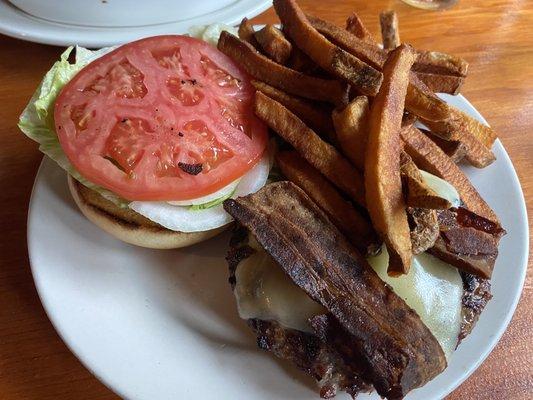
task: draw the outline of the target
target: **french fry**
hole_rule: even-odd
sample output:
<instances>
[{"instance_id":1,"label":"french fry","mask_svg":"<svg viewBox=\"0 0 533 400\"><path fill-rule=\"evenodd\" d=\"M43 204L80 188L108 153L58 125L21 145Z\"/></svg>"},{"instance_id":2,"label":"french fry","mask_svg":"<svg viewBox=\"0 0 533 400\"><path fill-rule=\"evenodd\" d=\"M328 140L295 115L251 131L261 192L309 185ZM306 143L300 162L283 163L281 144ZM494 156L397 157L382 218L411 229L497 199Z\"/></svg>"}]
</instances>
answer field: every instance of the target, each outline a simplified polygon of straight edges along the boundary
<instances>
[{"instance_id":1,"label":"french fry","mask_svg":"<svg viewBox=\"0 0 533 400\"><path fill-rule=\"evenodd\" d=\"M483 168L491 164L496 159L490 148L496 136L495 132L490 128L482 124L473 118L460 111L450 106L451 114L450 120L436 122L421 120L431 131L435 135L448 140L455 140L461 142L464 146L465 152L464 156L469 163L475 167L479 168Z\"/></svg>"},{"instance_id":2,"label":"french fry","mask_svg":"<svg viewBox=\"0 0 533 400\"><path fill-rule=\"evenodd\" d=\"M361 172L364 171L364 166L365 154L368 137L368 121L369 105L368 98L364 96L358 96L353 100L343 109L335 109L332 114L333 124L335 128L336 141L341 151ZM445 140L438 136L434 135L429 131L421 129L428 137L440 147L442 151L456 163L460 162L464 157L466 153L466 148L463 142L452 140ZM413 125L416 121L416 117L412 114L407 114L407 120L405 114L402 122L402 126Z\"/></svg>"},{"instance_id":3,"label":"french fry","mask_svg":"<svg viewBox=\"0 0 533 400\"><path fill-rule=\"evenodd\" d=\"M414 114L407 112L406 113L404 109L404 114L402 120L402 127L409 125L413 125L414 124L418 121L418 117Z\"/></svg>"},{"instance_id":4,"label":"french fry","mask_svg":"<svg viewBox=\"0 0 533 400\"><path fill-rule=\"evenodd\" d=\"M262 82L256 81L251 82L257 90L263 92L269 97L279 102L298 117L307 125L318 133L328 138L330 142L335 142L336 136L332 120L331 113L328 108L308 100L290 95Z\"/></svg>"},{"instance_id":5,"label":"french fry","mask_svg":"<svg viewBox=\"0 0 533 400\"><path fill-rule=\"evenodd\" d=\"M336 141L341 151L360 171L364 171L364 163L368 132L368 99L364 96L358 96L353 100L343 109L335 109L332 114L333 122L335 129ZM434 135L429 131L421 129L428 137L440 147L442 151L456 163L460 162L464 157L466 153L466 147L463 142L454 140L445 140L438 136ZM409 113L406 121L405 117L402 122L402 126L411 125L416 121L416 117Z\"/></svg>"},{"instance_id":6,"label":"french fry","mask_svg":"<svg viewBox=\"0 0 533 400\"><path fill-rule=\"evenodd\" d=\"M255 33L255 38L263 50L271 59L280 64L285 64L291 55L292 45L284 36L282 32L271 24L268 24L260 30Z\"/></svg>"},{"instance_id":7,"label":"french fry","mask_svg":"<svg viewBox=\"0 0 533 400\"><path fill-rule=\"evenodd\" d=\"M382 73L351 54L336 46L328 40L322 35L310 24L305 15L294 0L274 0L273 4L283 26L284 31L290 36L297 46L322 68L339 78L350 84L361 93L367 95L375 95L379 89L382 79Z\"/></svg>"},{"instance_id":8,"label":"french fry","mask_svg":"<svg viewBox=\"0 0 533 400\"><path fill-rule=\"evenodd\" d=\"M369 101L366 96L358 96L353 100L343 109L335 109L332 114L333 123L335 128L337 142L342 152L361 172L364 171L365 153L368 137L368 127Z\"/></svg>"},{"instance_id":9,"label":"french fry","mask_svg":"<svg viewBox=\"0 0 533 400\"><path fill-rule=\"evenodd\" d=\"M408 272L412 261L412 249L410 237L410 232L402 190L402 185L400 173L400 153L401 149L400 134L405 98L409 81L409 72L416 58L415 52L410 46L403 44L390 53L389 58L383 68L384 80L380 90L373 102L370 109L369 132L365 161L365 187L367 208L376 231L380 234L386 245L389 253L389 262L388 275L400 275Z\"/></svg>"},{"instance_id":10,"label":"french fry","mask_svg":"<svg viewBox=\"0 0 533 400\"><path fill-rule=\"evenodd\" d=\"M336 188L317 170L294 151L281 151L276 156L277 162L284 176L305 191L318 206L323 210L338 229L343 232L353 245L363 251L363 254L372 253L377 249L378 239L369 221L356 210L351 203L347 202L340 194Z\"/></svg>"},{"instance_id":11,"label":"french fry","mask_svg":"<svg viewBox=\"0 0 533 400\"><path fill-rule=\"evenodd\" d=\"M456 163L460 162L464 157L466 153L466 149L464 144L462 142L453 140L446 140L434 135L429 131L422 129L420 130L426 135L449 157Z\"/></svg>"},{"instance_id":12,"label":"french fry","mask_svg":"<svg viewBox=\"0 0 533 400\"><path fill-rule=\"evenodd\" d=\"M374 38L364 25L358 15L354 12L351 16L349 16L346 22L346 30L354 35L360 39L370 42L374 43Z\"/></svg>"},{"instance_id":13,"label":"french fry","mask_svg":"<svg viewBox=\"0 0 533 400\"><path fill-rule=\"evenodd\" d=\"M431 51L419 51L417 60L413 66L413 70L418 72L439 73L447 75L452 75L466 77L468 70L468 62L461 58L441 52Z\"/></svg>"},{"instance_id":14,"label":"french fry","mask_svg":"<svg viewBox=\"0 0 533 400\"><path fill-rule=\"evenodd\" d=\"M290 56L285 65L290 68L294 70L309 74L316 72L319 68L307 55L298 48L296 46L292 46L292 51Z\"/></svg>"},{"instance_id":15,"label":"french fry","mask_svg":"<svg viewBox=\"0 0 533 400\"><path fill-rule=\"evenodd\" d=\"M255 48L253 49L259 49L259 44L255 37L255 29L252 23L246 17L241 20L238 30L238 35L240 39L249 43Z\"/></svg>"},{"instance_id":16,"label":"french fry","mask_svg":"<svg viewBox=\"0 0 533 400\"><path fill-rule=\"evenodd\" d=\"M387 58L387 53L376 44L363 41L359 39L355 36L331 23L309 15L307 18L316 29L331 41L345 50L376 68L381 70ZM405 103L407 109L417 115L429 120L437 121L445 119L449 117L449 110L447 104L440 99L421 81L417 78L415 73L410 73L410 82Z\"/></svg>"},{"instance_id":17,"label":"french fry","mask_svg":"<svg viewBox=\"0 0 533 400\"><path fill-rule=\"evenodd\" d=\"M418 57L413 66L413 71L434 74L452 75L465 78L468 71L468 62L462 58L441 52L431 51L417 51ZM364 53L360 55L352 53L363 60L376 68L379 68L373 62L378 60L380 56L382 60L381 64L386 60L386 51L382 51L377 45L377 43L366 29L357 14L353 13L347 20L346 31L350 33L363 41L367 42L370 46L364 47L359 43L353 45L360 48L357 50ZM381 56L374 54L381 51ZM314 24L313 25L320 31Z\"/></svg>"},{"instance_id":18,"label":"french fry","mask_svg":"<svg viewBox=\"0 0 533 400\"><path fill-rule=\"evenodd\" d=\"M422 118L433 121L439 121L449 117L449 106L432 92L418 77L412 70L410 73L410 83L407 90L406 105L406 109L410 112Z\"/></svg>"},{"instance_id":19,"label":"french fry","mask_svg":"<svg viewBox=\"0 0 533 400\"><path fill-rule=\"evenodd\" d=\"M281 31L286 39L291 43L292 48L291 53L289 58L284 65L290 68L307 74L312 75L320 71L320 67L306 54L300 49L296 46L292 40L284 30L282 25Z\"/></svg>"},{"instance_id":20,"label":"french fry","mask_svg":"<svg viewBox=\"0 0 533 400\"><path fill-rule=\"evenodd\" d=\"M251 75L255 78L288 93L311 99L329 102L340 107L348 103L348 87L335 80L322 79L309 76L276 63L256 51L253 46L246 42L223 30L218 43L218 49L225 54L237 62Z\"/></svg>"},{"instance_id":21,"label":"french fry","mask_svg":"<svg viewBox=\"0 0 533 400\"><path fill-rule=\"evenodd\" d=\"M455 187L459 194L462 201L469 210L477 214L498 224L499 220L494 212L482 198L459 167L430 139L415 127L409 126L402 129L400 134L404 145L404 149L411 157L418 167L445 180Z\"/></svg>"},{"instance_id":22,"label":"french fry","mask_svg":"<svg viewBox=\"0 0 533 400\"><path fill-rule=\"evenodd\" d=\"M419 79L427 85L430 90L436 93L445 93L455 95L459 93L466 77L459 76L442 74L426 72L417 72L416 74Z\"/></svg>"},{"instance_id":23,"label":"french fry","mask_svg":"<svg viewBox=\"0 0 533 400\"><path fill-rule=\"evenodd\" d=\"M387 58L387 52L380 48L377 43L363 40L348 31L341 28L334 24L307 13L306 17L309 22L319 33L323 35L333 43L376 69L381 70Z\"/></svg>"},{"instance_id":24,"label":"french fry","mask_svg":"<svg viewBox=\"0 0 533 400\"><path fill-rule=\"evenodd\" d=\"M468 162L468 163L477 168L484 168L493 163L496 159L496 158L493 152L478 141L474 136L470 135L464 135L460 141L464 144L465 148L465 153L464 157Z\"/></svg>"},{"instance_id":25,"label":"french fry","mask_svg":"<svg viewBox=\"0 0 533 400\"><path fill-rule=\"evenodd\" d=\"M382 11L380 14L380 23L382 39L383 47L386 50L390 50L394 49L400 45L400 40L397 15L395 11L390 10L388 11Z\"/></svg>"},{"instance_id":26,"label":"french fry","mask_svg":"<svg viewBox=\"0 0 533 400\"><path fill-rule=\"evenodd\" d=\"M435 134L444 138L449 138L459 140L461 140L461 134L466 132L478 139L479 142L490 149L497 137L496 132L488 126L483 124L474 118L452 106L450 106L450 117L445 120L436 122L432 121L423 121L432 131Z\"/></svg>"},{"instance_id":27,"label":"french fry","mask_svg":"<svg viewBox=\"0 0 533 400\"><path fill-rule=\"evenodd\" d=\"M312 165L317 169L336 186L348 195L360 205L365 206L364 184L361 174L331 145L325 142L311 129L304 124L300 119L281 104L260 92L256 92L254 109L257 116L291 145Z\"/></svg>"},{"instance_id":28,"label":"french fry","mask_svg":"<svg viewBox=\"0 0 533 400\"><path fill-rule=\"evenodd\" d=\"M401 152L400 162L400 168L403 185L403 187L406 193L406 206L413 207L431 209L448 209L452 207L452 205L448 200L441 197L432 189L426 184L418 168L409 155L404 152Z\"/></svg>"}]
</instances>

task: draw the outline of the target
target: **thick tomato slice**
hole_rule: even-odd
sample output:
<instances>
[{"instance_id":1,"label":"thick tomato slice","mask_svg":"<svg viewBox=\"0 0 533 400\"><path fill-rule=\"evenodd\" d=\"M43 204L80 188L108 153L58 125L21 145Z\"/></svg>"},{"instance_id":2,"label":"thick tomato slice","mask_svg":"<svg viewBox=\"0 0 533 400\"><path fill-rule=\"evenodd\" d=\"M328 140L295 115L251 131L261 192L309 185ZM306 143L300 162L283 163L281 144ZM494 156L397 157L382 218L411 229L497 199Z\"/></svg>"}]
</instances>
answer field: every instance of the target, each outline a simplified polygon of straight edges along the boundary
<instances>
[{"instance_id":1,"label":"thick tomato slice","mask_svg":"<svg viewBox=\"0 0 533 400\"><path fill-rule=\"evenodd\" d=\"M91 63L77 74L63 89L55 104L55 126L62 147L74 167L87 179L112 191L128 200L182 200L200 197L216 191L243 175L254 166L264 152L268 137L266 126L254 116L252 106L254 91L248 75L229 58L203 41L184 36L173 35L148 38L127 44Z\"/></svg>"}]
</instances>

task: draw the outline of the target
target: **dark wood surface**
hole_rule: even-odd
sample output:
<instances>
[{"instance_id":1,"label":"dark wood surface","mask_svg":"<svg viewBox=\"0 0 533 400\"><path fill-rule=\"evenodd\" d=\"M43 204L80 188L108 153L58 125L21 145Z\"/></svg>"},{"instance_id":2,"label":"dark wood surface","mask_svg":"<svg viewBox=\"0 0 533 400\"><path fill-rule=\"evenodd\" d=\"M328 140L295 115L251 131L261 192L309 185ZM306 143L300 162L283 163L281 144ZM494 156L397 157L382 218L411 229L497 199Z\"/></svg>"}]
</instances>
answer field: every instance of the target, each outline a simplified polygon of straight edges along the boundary
<instances>
[{"instance_id":1,"label":"dark wood surface","mask_svg":"<svg viewBox=\"0 0 533 400\"><path fill-rule=\"evenodd\" d=\"M26 225L27 209L34 177L41 159L36 144L24 137L16 127L18 116L45 72L59 56L61 48L24 42L0 35L0 220L2 236L0 245L0 398L7 400L36 399L40 400L101 399L109 400L118 398L82 366L61 340L48 320L37 295L31 276L26 245ZM417 10L397 1L374 0L369 1L300 0L301 5L306 11L340 24L352 10L357 10L373 33L378 34L378 12L390 8L398 10L402 40L411 43L419 48L441 50L462 56L470 62L470 72L463 93L496 129L516 168L526 197L529 214L533 212L533 1L461 0L457 6L446 12L433 12ZM509 328L491 355L471 377L450 395L448 399L533 399L533 274L529 268L522 298ZM276 20L270 10L254 19L258 24Z\"/></svg>"}]
</instances>

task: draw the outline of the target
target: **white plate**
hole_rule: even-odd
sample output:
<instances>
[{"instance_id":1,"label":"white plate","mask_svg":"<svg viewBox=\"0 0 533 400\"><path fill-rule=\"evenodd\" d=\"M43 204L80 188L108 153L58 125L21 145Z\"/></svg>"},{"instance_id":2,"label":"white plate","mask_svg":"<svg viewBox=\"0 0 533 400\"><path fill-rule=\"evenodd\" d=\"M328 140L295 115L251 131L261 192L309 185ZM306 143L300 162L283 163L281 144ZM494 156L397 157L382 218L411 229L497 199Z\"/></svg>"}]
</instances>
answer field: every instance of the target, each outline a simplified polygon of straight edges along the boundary
<instances>
[{"instance_id":1,"label":"white plate","mask_svg":"<svg viewBox=\"0 0 533 400\"><path fill-rule=\"evenodd\" d=\"M312 380L291 366L256 348L255 338L237 314L235 302L227 281L228 273L225 258L229 235L225 234L208 242L180 251L153 251L130 246L111 238L83 217L74 204L68 192L65 173L45 158L37 175L30 205L28 228L28 247L36 287L50 319L65 342L86 366L109 387L124 398L144 400L189 399L318 399ZM497 141L494 147L497 162L483 170L465 167L467 173L483 196L496 211L508 233L501 241L499 256L493 277L493 297L473 331L453 355L447 370L425 386L411 393L409 399L439 399L449 393L471 374L491 351L507 327L517 304L525 276L528 251L528 224L523 195L513 166L501 143ZM446 96L446 100L478 118L483 119L462 96ZM378 399L377 395L360 397Z\"/></svg>"},{"instance_id":2,"label":"white plate","mask_svg":"<svg viewBox=\"0 0 533 400\"><path fill-rule=\"evenodd\" d=\"M212 0L211 11L194 17L185 19L178 12L173 22L124 27L108 27L86 26L55 22L34 17L17 8L5 0L0 0L0 33L17 38L40 43L65 46L75 44L90 48L97 48L124 43L143 37L173 33L186 33L190 26L208 24L217 22L235 25L245 16L251 17L257 15L271 6L272 0L236 0L225 6L218 6L216 1ZM204 8L206 0L198 0ZM195 4L195 2L188 2L188 4ZM163 15L167 21L167 16Z\"/></svg>"}]
</instances>

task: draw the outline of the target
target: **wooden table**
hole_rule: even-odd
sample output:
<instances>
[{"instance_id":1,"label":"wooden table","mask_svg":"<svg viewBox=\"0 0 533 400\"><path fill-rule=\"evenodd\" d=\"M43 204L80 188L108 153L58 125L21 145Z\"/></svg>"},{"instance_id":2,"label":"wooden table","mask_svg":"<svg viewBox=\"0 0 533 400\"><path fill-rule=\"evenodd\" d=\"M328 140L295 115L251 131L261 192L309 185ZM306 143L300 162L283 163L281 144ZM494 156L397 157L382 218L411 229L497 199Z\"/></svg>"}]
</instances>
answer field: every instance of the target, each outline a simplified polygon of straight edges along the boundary
<instances>
[{"instance_id":1,"label":"wooden table","mask_svg":"<svg viewBox=\"0 0 533 400\"><path fill-rule=\"evenodd\" d=\"M115 395L85 369L60 339L48 319L40 303L31 276L26 247L26 226L27 208L34 177L41 159L36 144L24 137L16 127L18 116L45 72L58 57L61 49L12 39L0 35L0 223L3 234L0 245L0 399L10 400L117 399ZM470 73L463 92L498 132L517 169L528 204L529 214L533 212L533 70L533 2L521 0L461 0L457 6L446 12L429 12L414 9L398 1L376 0L372 1L300 0L302 8L341 25L352 10L356 9L374 35L378 33L378 11L391 7L399 13L402 40L422 49L435 49L462 56L470 62ZM533 399L533 297L533 274L530 267L521 301L509 328L496 348L483 364L449 399ZM273 10L269 10L253 20L258 23L275 22Z\"/></svg>"}]
</instances>

